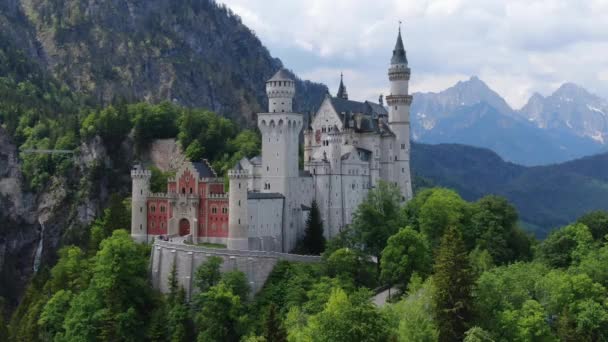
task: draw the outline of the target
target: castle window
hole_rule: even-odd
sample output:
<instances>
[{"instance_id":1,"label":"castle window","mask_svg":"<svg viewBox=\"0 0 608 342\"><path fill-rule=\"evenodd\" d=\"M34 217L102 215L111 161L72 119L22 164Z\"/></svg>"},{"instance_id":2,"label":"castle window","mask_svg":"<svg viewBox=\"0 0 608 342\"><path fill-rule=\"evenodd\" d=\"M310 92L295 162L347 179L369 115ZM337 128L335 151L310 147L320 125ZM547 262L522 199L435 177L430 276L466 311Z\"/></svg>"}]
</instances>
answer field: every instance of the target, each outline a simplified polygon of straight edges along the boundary
<instances>
[{"instance_id":1,"label":"castle window","mask_svg":"<svg viewBox=\"0 0 608 342\"><path fill-rule=\"evenodd\" d=\"M191 188L189 190L191 195L193 193L193 189Z\"/></svg>"},{"instance_id":2,"label":"castle window","mask_svg":"<svg viewBox=\"0 0 608 342\"><path fill-rule=\"evenodd\" d=\"M241 206L241 202L239 199L238 204L239 208Z\"/></svg>"},{"instance_id":3,"label":"castle window","mask_svg":"<svg viewBox=\"0 0 608 342\"><path fill-rule=\"evenodd\" d=\"M395 154L394 160L397 161L397 156Z\"/></svg>"},{"instance_id":4,"label":"castle window","mask_svg":"<svg viewBox=\"0 0 608 342\"><path fill-rule=\"evenodd\" d=\"M401 149L404 150L405 148L405 144L401 144Z\"/></svg>"},{"instance_id":5,"label":"castle window","mask_svg":"<svg viewBox=\"0 0 608 342\"><path fill-rule=\"evenodd\" d=\"M402 169L402 173L404 173L405 172L403 167Z\"/></svg>"},{"instance_id":6,"label":"castle window","mask_svg":"<svg viewBox=\"0 0 608 342\"><path fill-rule=\"evenodd\" d=\"M241 187L241 183L239 183L238 186L239 190Z\"/></svg>"},{"instance_id":7,"label":"castle window","mask_svg":"<svg viewBox=\"0 0 608 342\"><path fill-rule=\"evenodd\" d=\"M142 230L142 224L140 224L140 230Z\"/></svg>"},{"instance_id":8,"label":"castle window","mask_svg":"<svg viewBox=\"0 0 608 342\"><path fill-rule=\"evenodd\" d=\"M182 190L182 194L185 194L186 192L185 187L183 187Z\"/></svg>"},{"instance_id":9,"label":"castle window","mask_svg":"<svg viewBox=\"0 0 608 342\"><path fill-rule=\"evenodd\" d=\"M140 194L144 195L143 194L143 190L140 190Z\"/></svg>"},{"instance_id":10,"label":"castle window","mask_svg":"<svg viewBox=\"0 0 608 342\"><path fill-rule=\"evenodd\" d=\"M241 224L241 220L239 218L238 220L238 224L240 225Z\"/></svg>"}]
</instances>

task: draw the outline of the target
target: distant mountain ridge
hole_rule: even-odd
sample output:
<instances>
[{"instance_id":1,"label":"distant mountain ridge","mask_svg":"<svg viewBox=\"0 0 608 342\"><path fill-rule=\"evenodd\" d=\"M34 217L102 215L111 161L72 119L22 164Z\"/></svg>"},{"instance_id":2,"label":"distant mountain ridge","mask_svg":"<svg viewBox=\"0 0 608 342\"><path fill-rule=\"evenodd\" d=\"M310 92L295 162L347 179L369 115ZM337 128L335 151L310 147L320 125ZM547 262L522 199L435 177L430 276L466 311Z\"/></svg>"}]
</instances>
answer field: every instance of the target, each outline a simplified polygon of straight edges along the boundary
<instances>
[{"instance_id":1,"label":"distant mountain ridge","mask_svg":"<svg viewBox=\"0 0 608 342\"><path fill-rule=\"evenodd\" d=\"M455 144L443 144L431 145L415 143L412 146L412 171L414 175L414 185L419 187L423 184L453 188L466 200L475 200L486 195L494 194L506 197L515 206L526 229L534 233L537 237L544 238L552 229L568 224L587 212L594 210L608 210L608 166L608 152L555 165L528 167L506 162L495 153L487 149Z\"/></svg>"},{"instance_id":2,"label":"distant mountain ridge","mask_svg":"<svg viewBox=\"0 0 608 342\"><path fill-rule=\"evenodd\" d=\"M461 81L446 90L436 93L415 93L411 109L412 135L415 140L425 143L459 143L492 149L505 159L523 165L542 165L562 162L603 151L603 132L608 132L608 124L602 121L601 111L608 113L608 108L604 109L602 99L589 93L577 86L567 83L546 99L539 94L535 94L524 108L518 111L513 110L500 95L491 89L477 77L473 76L468 81ZM556 99L569 99L569 106L562 105ZM557 116L553 108L564 108ZM587 107L580 103L591 103ZM600 124L600 129L592 129Z\"/></svg>"},{"instance_id":3,"label":"distant mountain ridge","mask_svg":"<svg viewBox=\"0 0 608 342\"><path fill-rule=\"evenodd\" d=\"M606 144L608 135L608 101L596 95L592 94L583 88L573 83L565 83L551 95L546 98L536 92L524 107L516 113L527 119L543 129L560 129L574 131L577 135L588 137L602 144Z\"/></svg>"}]
</instances>

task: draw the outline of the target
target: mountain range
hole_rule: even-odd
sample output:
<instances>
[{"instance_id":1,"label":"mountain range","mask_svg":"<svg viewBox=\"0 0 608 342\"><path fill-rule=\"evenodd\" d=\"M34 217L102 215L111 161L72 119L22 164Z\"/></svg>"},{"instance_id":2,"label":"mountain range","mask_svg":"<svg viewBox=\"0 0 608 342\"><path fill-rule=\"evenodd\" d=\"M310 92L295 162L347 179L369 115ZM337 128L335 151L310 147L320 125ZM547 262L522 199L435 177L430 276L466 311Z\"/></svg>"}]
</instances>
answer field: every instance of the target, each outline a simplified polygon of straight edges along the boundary
<instances>
[{"instance_id":1,"label":"mountain range","mask_svg":"<svg viewBox=\"0 0 608 342\"><path fill-rule=\"evenodd\" d=\"M412 135L416 141L433 144L442 143L457 143L488 148L496 152L504 159L518 164L530 166L558 163L605 151L606 147L608 102L601 98L572 83L565 83L550 96L544 97L535 93L521 110L513 110L503 98L477 77L473 76L468 81L462 81L443 91L436 93L415 93L411 109Z\"/></svg>"}]
</instances>

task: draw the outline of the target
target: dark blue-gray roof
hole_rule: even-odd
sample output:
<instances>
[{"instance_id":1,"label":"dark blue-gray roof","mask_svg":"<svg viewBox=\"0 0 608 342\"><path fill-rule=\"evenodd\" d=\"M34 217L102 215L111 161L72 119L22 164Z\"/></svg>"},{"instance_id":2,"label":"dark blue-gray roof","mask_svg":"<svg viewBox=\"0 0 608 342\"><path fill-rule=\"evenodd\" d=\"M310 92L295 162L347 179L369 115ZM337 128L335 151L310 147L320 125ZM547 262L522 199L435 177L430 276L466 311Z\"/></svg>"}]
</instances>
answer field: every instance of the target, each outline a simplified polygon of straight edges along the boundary
<instances>
[{"instance_id":1,"label":"dark blue-gray roof","mask_svg":"<svg viewBox=\"0 0 608 342\"><path fill-rule=\"evenodd\" d=\"M217 176L216 172L213 169L207 162L208 161L204 160L201 162L192 162L192 164L195 169L198 173L200 178L216 178Z\"/></svg>"},{"instance_id":2,"label":"dark blue-gray roof","mask_svg":"<svg viewBox=\"0 0 608 342\"><path fill-rule=\"evenodd\" d=\"M281 199L285 197L282 194L278 193L270 193L252 192L248 192L248 199Z\"/></svg>"},{"instance_id":3,"label":"dark blue-gray roof","mask_svg":"<svg viewBox=\"0 0 608 342\"><path fill-rule=\"evenodd\" d=\"M396 43L391 60L391 64L406 64L408 63L407 59L406 54L402 40L401 34L401 30L399 30L399 31Z\"/></svg>"},{"instance_id":4,"label":"dark blue-gray roof","mask_svg":"<svg viewBox=\"0 0 608 342\"><path fill-rule=\"evenodd\" d=\"M387 110L381 105L369 101L361 102L349 100L336 97L331 97L331 104L337 113L345 128L352 128L357 132L378 132L389 129L378 120L380 116L387 116L388 114Z\"/></svg>"}]
</instances>

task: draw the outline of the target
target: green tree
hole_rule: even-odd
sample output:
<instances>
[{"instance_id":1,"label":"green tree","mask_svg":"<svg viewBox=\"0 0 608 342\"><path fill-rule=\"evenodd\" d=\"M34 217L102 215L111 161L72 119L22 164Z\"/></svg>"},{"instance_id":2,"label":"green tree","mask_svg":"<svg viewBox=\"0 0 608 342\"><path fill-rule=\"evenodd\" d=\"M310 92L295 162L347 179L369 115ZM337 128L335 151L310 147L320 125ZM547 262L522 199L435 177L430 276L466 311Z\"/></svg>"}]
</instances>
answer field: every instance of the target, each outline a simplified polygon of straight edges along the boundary
<instances>
[{"instance_id":1,"label":"green tree","mask_svg":"<svg viewBox=\"0 0 608 342\"><path fill-rule=\"evenodd\" d=\"M177 292L174 302L170 307L166 321L166 325L168 328L168 334L170 342L181 342L192 341L193 334L191 324L190 311L188 305L187 307L185 290L181 287Z\"/></svg>"},{"instance_id":2,"label":"green tree","mask_svg":"<svg viewBox=\"0 0 608 342\"><path fill-rule=\"evenodd\" d=\"M134 242L125 230L115 230L111 237L102 242L99 251L95 256L92 268L92 277L88 288L75 297L66 316L64 324L66 340L91 340L96 337L107 340L121 341L143 338L143 325L147 320L151 300L147 277L148 252L145 247Z\"/></svg>"},{"instance_id":3,"label":"green tree","mask_svg":"<svg viewBox=\"0 0 608 342\"><path fill-rule=\"evenodd\" d=\"M385 305L383 309L387 315L395 332L398 341L411 341L430 342L437 341L439 333L437 325L434 319L432 310L433 304L432 296L433 290L433 286L430 278L423 284L415 286L410 286L407 296L401 299L398 303Z\"/></svg>"},{"instance_id":4,"label":"green tree","mask_svg":"<svg viewBox=\"0 0 608 342\"><path fill-rule=\"evenodd\" d=\"M463 341L464 342L493 342L495 341L491 335L490 333L479 327L475 326L470 329L465 333L465 337Z\"/></svg>"},{"instance_id":5,"label":"green tree","mask_svg":"<svg viewBox=\"0 0 608 342\"><path fill-rule=\"evenodd\" d=\"M73 298L72 292L70 291L58 290L48 301L42 310L38 324L45 340L52 340L57 334L63 335L63 321L70 307L70 303Z\"/></svg>"},{"instance_id":6,"label":"green tree","mask_svg":"<svg viewBox=\"0 0 608 342\"><path fill-rule=\"evenodd\" d=\"M342 289L336 289L332 293L324 310L316 315L310 317L309 324L307 328L308 334L312 341L326 342L379 341L385 342L389 337L390 333L387 320L369 300L369 293L365 291L355 293L349 296Z\"/></svg>"},{"instance_id":7,"label":"green tree","mask_svg":"<svg viewBox=\"0 0 608 342\"><path fill-rule=\"evenodd\" d=\"M502 313L500 320L503 327L502 331L507 332L506 338L510 341L522 342L533 341L556 341L546 320L547 315L543 307L536 300L526 300L520 310L507 310Z\"/></svg>"},{"instance_id":8,"label":"green tree","mask_svg":"<svg viewBox=\"0 0 608 342\"><path fill-rule=\"evenodd\" d=\"M434 282L436 290L435 297L436 318L439 329L439 340L446 341L462 340L470 322L472 314L472 300L471 293L473 282L466 249L459 230L454 227L449 227L442 238L435 262Z\"/></svg>"},{"instance_id":9,"label":"green tree","mask_svg":"<svg viewBox=\"0 0 608 342\"><path fill-rule=\"evenodd\" d=\"M582 216L576 222L586 225L589 229L594 239L600 241L604 240L608 232L608 212L599 210L597 211L593 211Z\"/></svg>"},{"instance_id":10,"label":"green tree","mask_svg":"<svg viewBox=\"0 0 608 342\"><path fill-rule=\"evenodd\" d=\"M223 258L216 256L210 256L204 263L200 265L196 271L194 280L196 286L201 292L205 292L214 286L218 284L221 279L220 267L223 262Z\"/></svg>"},{"instance_id":11,"label":"green tree","mask_svg":"<svg viewBox=\"0 0 608 342\"><path fill-rule=\"evenodd\" d=\"M222 342L235 342L239 341L242 333L242 326L244 309L239 297L231 292L229 288L222 282L217 285L212 287L206 292L200 293L198 297L199 310L196 316L196 322L199 328L199 332L197 340L200 342L209 342L213 341Z\"/></svg>"},{"instance_id":12,"label":"green tree","mask_svg":"<svg viewBox=\"0 0 608 342\"><path fill-rule=\"evenodd\" d=\"M420 209L418 219L421 232L425 234L431 243L431 247L437 247L440 239L449 227L454 227L462 231L467 219L469 208L469 204L463 200L457 193L451 190L438 188L434 190L428 197Z\"/></svg>"},{"instance_id":13,"label":"green tree","mask_svg":"<svg viewBox=\"0 0 608 342\"><path fill-rule=\"evenodd\" d=\"M231 290L231 292L239 297L242 303L247 302L250 291L250 287L247 280L246 275L240 271L236 270L234 271L226 272L222 274L220 282L226 285L227 288Z\"/></svg>"},{"instance_id":14,"label":"green tree","mask_svg":"<svg viewBox=\"0 0 608 342\"><path fill-rule=\"evenodd\" d=\"M379 181L377 187L369 191L366 197L353 214L353 221L351 227L355 243L362 248L364 252L377 258L379 271L381 255L382 251L386 246L388 238L396 233L403 224L404 220L400 206L400 200L401 196L398 188L390 185L388 182Z\"/></svg>"},{"instance_id":15,"label":"green tree","mask_svg":"<svg viewBox=\"0 0 608 342\"><path fill-rule=\"evenodd\" d=\"M313 200L311 206L310 212L306 221L305 234L302 241L303 249L304 253L315 255L320 255L325 249L325 243L326 243L324 235L323 223L316 200Z\"/></svg>"},{"instance_id":16,"label":"green tree","mask_svg":"<svg viewBox=\"0 0 608 342\"><path fill-rule=\"evenodd\" d=\"M538 259L544 262L551 267L567 267L574 263L578 262L585 254L589 252L593 242L593 237L587 226L579 223L567 226L559 229L551 233L538 247Z\"/></svg>"},{"instance_id":17,"label":"green tree","mask_svg":"<svg viewBox=\"0 0 608 342\"><path fill-rule=\"evenodd\" d=\"M264 326L264 336L267 342L287 342L287 332L284 327L282 323L281 319L277 311L277 305L271 304L268 308Z\"/></svg>"},{"instance_id":18,"label":"green tree","mask_svg":"<svg viewBox=\"0 0 608 342\"><path fill-rule=\"evenodd\" d=\"M528 251L525 250L526 246L519 241L519 234L517 226L518 216L516 210L506 199L496 196L486 196L474 203L471 209L472 213L470 223L463 231L463 235L468 249L471 250L477 246L488 251L495 263L499 265L510 262L517 259L525 259L530 255L529 244L527 245Z\"/></svg>"},{"instance_id":19,"label":"green tree","mask_svg":"<svg viewBox=\"0 0 608 342\"><path fill-rule=\"evenodd\" d=\"M430 247L424 235L414 230L410 227L405 227L388 239L388 243L382 253L381 266L381 279L391 285L398 285L405 290L411 276L416 272L423 276L429 275L432 268L432 260Z\"/></svg>"}]
</instances>

